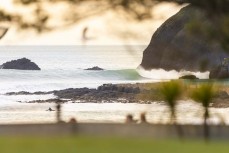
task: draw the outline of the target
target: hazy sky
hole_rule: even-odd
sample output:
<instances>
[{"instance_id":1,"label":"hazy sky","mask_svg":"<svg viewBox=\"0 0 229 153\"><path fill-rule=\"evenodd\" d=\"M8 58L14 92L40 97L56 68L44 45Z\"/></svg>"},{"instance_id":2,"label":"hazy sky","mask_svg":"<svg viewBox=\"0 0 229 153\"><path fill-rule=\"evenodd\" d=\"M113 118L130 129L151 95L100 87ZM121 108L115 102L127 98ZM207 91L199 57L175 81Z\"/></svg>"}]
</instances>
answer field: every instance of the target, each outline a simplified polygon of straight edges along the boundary
<instances>
[{"instance_id":1,"label":"hazy sky","mask_svg":"<svg viewBox=\"0 0 229 153\"><path fill-rule=\"evenodd\" d=\"M0 45L79 45L83 43L82 38L82 32L85 27L88 27L87 37L90 39L85 43L88 45L92 44L105 45L121 45L123 44L146 45L148 44L154 31L169 17L179 11L179 7L169 4L162 4L154 9L154 19L149 20L141 22L132 21L134 22L127 21L120 17L120 14L117 14L109 10L101 15L88 18L78 23L65 28L59 29L41 34L37 34L36 32L31 30L25 31L18 31L15 26L11 25L7 25L10 29L6 36L0 41ZM8 11L15 11L17 8L11 5L11 0L0 0L0 8L4 9Z\"/></svg>"}]
</instances>

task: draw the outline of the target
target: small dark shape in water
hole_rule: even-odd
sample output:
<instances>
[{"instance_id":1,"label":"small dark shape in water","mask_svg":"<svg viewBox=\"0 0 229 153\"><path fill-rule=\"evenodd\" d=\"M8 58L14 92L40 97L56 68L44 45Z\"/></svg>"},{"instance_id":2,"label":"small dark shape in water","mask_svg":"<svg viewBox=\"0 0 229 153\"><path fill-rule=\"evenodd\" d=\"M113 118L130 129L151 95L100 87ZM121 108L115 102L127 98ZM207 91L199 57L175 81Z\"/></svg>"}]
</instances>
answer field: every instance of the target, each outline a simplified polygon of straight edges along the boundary
<instances>
[{"instance_id":1,"label":"small dark shape in water","mask_svg":"<svg viewBox=\"0 0 229 153\"><path fill-rule=\"evenodd\" d=\"M38 67L39 66L30 60L26 58L22 58L20 59L14 60L4 63L0 66L0 69L9 69L24 70L42 70Z\"/></svg>"},{"instance_id":2,"label":"small dark shape in water","mask_svg":"<svg viewBox=\"0 0 229 153\"><path fill-rule=\"evenodd\" d=\"M198 78L194 75L185 75L179 78L180 79L191 79L189 80L200 79Z\"/></svg>"},{"instance_id":3,"label":"small dark shape in water","mask_svg":"<svg viewBox=\"0 0 229 153\"><path fill-rule=\"evenodd\" d=\"M53 109L49 107L48 110L45 111L56 111L54 110Z\"/></svg>"},{"instance_id":4,"label":"small dark shape in water","mask_svg":"<svg viewBox=\"0 0 229 153\"><path fill-rule=\"evenodd\" d=\"M90 68L84 70L95 70L99 71L100 70L105 70L97 66L94 67Z\"/></svg>"}]
</instances>

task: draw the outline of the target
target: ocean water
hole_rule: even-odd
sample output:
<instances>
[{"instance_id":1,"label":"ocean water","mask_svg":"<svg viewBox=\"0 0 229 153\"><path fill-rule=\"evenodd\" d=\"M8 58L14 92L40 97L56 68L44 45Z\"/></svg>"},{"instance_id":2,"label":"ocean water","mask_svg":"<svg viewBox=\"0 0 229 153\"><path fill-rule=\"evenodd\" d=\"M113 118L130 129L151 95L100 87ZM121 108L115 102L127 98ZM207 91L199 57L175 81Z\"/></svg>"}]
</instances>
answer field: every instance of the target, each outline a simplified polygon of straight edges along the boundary
<instances>
[{"instance_id":1,"label":"ocean water","mask_svg":"<svg viewBox=\"0 0 229 153\"><path fill-rule=\"evenodd\" d=\"M77 87L89 87L94 88L104 83L112 83L135 82L147 80L148 79L142 77L137 73L136 69L141 62L143 46L136 47L134 50L130 50L124 47L118 46L92 46L88 47L84 46L61 46L57 47L51 46L46 46L42 47L36 46L18 46L12 47L0 47L0 64L8 61L25 57L36 63L41 69L41 71L32 71L10 70L0 70L0 93L3 93L15 91L46 91ZM83 70L94 66L98 66L106 70L104 71L91 71Z\"/></svg>"},{"instance_id":2,"label":"ocean water","mask_svg":"<svg viewBox=\"0 0 229 153\"><path fill-rule=\"evenodd\" d=\"M0 69L0 123L19 123L24 121L31 122L35 121L38 122L52 121L54 120L46 116L45 111L48 104L30 104L20 103L17 101L45 100L45 99L54 98L54 95L30 95L6 96L5 93L9 92L26 91L30 92L41 91L49 91L70 88L77 88L84 87L95 88L105 83L124 83L147 82L150 80L140 76L137 72L136 69L140 63L142 58L142 52L145 46L136 46L134 47L128 46L52 46L0 46L0 65L5 62L25 57L36 63L41 69L41 71L4 70ZM89 71L84 69L93 67L94 66L98 66L106 70L103 71ZM24 117L31 113L32 118ZM37 110L44 113L37 113Z\"/></svg>"},{"instance_id":3,"label":"ocean water","mask_svg":"<svg viewBox=\"0 0 229 153\"><path fill-rule=\"evenodd\" d=\"M25 123L30 123L55 122L55 112L50 112L44 111L49 107L55 108L54 104L45 103L41 104L21 103L17 101L43 100L47 99L54 98L54 95L30 95L6 96L5 93L9 92L26 91L30 92L41 91L49 91L70 88L77 88L84 87L95 88L105 83L124 83L151 82L160 81L164 75L164 79L170 79L165 74L159 71L150 73L151 76L158 76L150 79L140 76L141 72L137 68L141 62L143 51L146 46L2 46L0 49L0 63L25 57L36 63L41 69L41 71L4 70L0 69L0 124ZM62 116L63 120L68 121L71 117L75 117L79 122L124 122L126 114L133 114L136 120L141 112L147 112L147 118L150 122L157 123L166 123L169 118L168 109L166 105L160 102L156 102L152 104L126 104L114 103L110 104L78 103L69 103L63 104L63 112ZM201 123L202 113L201 106L191 101L187 102L181 102L179 105L179 111L178 118L181 123ZM228 116L228 109L212 109L211 111L219 116ZM105 69L104 71L93 71L83 70L94 66L98 66ZM220 122L219 118L213 117L211 122ZM169 77L175 77L168 73ZM225 123L229 123L226 119Z\"/></svg>"}]
</instances>

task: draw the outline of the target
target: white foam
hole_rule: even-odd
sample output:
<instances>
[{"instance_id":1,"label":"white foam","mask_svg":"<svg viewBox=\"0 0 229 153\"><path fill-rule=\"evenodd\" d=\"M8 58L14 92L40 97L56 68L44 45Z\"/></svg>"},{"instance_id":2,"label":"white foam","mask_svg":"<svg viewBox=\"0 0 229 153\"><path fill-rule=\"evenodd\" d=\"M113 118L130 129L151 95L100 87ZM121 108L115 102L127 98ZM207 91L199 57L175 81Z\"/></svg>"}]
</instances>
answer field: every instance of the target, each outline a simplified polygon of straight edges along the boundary
<instances>
[{"instance_id":1,"label":"white foam","mask_svg":"<svg viewBox=\"0 0 229 153\"><path fill-rule=\"evenodd\" d=\"M0 106L11 105L13 104L11 103L17 103L18 101L25 102L31 101L34 100L45 100L54 98L56 97L52 94L49 94L45 95L9 95L11 96L7 95L0 95Z\"/></svg>"},{"instance_id":2,"label":"white foam","mask_svg":"<svg viewBox=\"0 0 229 153\"><path fill-rule=\"evenodd\" d=\"M154 69L147 71L149 70L146 70L142 67L138 67L138 73L142 76L148 78L159 80L166 80L177 79L182 76L187 75L188 75L192 74L201 79L205 79L209 78L209 72L195 72L187 71L183 70L178 72L179 71L174 70L168 71L163 70L165 69Z\"/></svg>"}]
</instances>

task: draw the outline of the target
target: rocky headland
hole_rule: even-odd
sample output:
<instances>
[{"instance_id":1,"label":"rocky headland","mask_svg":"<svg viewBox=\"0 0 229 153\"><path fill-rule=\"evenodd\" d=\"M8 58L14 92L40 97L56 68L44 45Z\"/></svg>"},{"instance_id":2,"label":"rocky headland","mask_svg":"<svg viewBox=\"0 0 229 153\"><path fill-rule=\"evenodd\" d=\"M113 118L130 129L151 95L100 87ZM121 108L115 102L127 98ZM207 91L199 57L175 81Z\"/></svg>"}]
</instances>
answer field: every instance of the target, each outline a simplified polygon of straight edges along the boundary
<instances>
[{"instance_id":1,"label":"rocky headland","mask_svg":"<svg viewBox=\"0 0 229 153\"><path fill-rule=\"evenodd\" d=\"M150 43L144 52L142 61L141 65L144 69L148 70L155 69L163 69L168 71L173 70L180 71L184 70L194 72L201 72L212 71L210 78L217 79L225 78L229 78L229 71L217 66L221 65L222 59L229 57L229 52L224 49L220 43L220 41L215 40L214 43L208 41L208 39L204 36L200 34L194 34L190 32L190 24L193 20L197 20L211 24L214 24L214 22L210 22L206 15L202 10L191 5L188 5L180 10L179 12L170 18L161 25L153 35Z\"/></svg>"}]
</instances>

